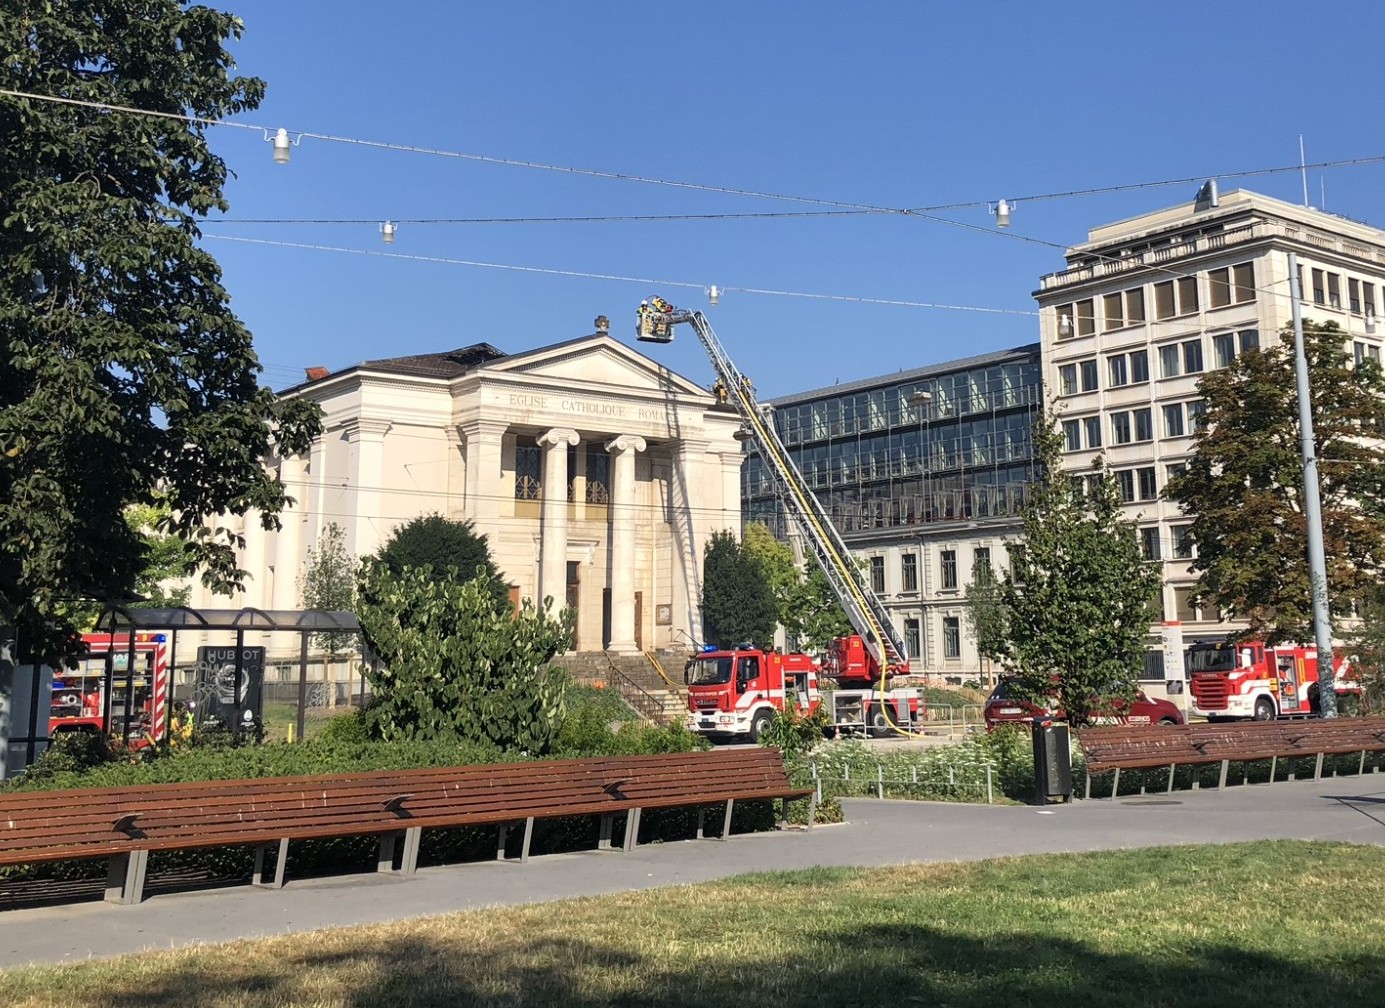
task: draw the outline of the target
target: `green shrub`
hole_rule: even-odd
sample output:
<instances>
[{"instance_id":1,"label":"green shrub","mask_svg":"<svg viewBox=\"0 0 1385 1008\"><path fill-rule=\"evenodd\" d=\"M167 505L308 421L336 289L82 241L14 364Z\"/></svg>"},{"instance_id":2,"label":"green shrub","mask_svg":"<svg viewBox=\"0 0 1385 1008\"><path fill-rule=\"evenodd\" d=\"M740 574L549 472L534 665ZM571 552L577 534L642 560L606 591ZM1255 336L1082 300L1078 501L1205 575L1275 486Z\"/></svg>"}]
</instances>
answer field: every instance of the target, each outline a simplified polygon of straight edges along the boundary
<instances>
[{"instance_id":1,"label":"green shrub","mask_svg":"<svg viewBox=\"0 0 1385 1008\"><path fill-rule=\"evenodd\" d=\"M640 716L630 707L617 690L611 688L592 685L571 683L567 689L567 709L570 714L582 711L591 711L608 722L627 722L641 720Z\"/></svg>"},{"instance_id":2,"label":"green shrub","mask_svg":"<svg viewBox=\"0 0 1385 1008\"><path fill-rule=\"evenodd\" d=\"M806 753L821 743L830 722L825 704L819 706L811 712L801 712L795 707L775 711L771 723L760 739L760 744L778 748L787 759Z\"/></svg>"}]
</instances>

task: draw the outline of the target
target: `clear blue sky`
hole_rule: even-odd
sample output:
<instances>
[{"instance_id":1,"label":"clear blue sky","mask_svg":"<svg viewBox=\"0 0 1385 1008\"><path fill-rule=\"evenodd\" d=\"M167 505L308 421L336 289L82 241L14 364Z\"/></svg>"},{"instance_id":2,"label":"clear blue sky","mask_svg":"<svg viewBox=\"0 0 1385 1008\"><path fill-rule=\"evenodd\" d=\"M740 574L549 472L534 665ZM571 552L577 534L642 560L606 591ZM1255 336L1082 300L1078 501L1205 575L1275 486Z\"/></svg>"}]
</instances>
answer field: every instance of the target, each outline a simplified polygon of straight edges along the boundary
<instances>
[{"instance_id":1,"label":"clear blue sky","mask_svg":"<svg viewBox=\"0 0 1385 1008\"><path fill-rule=\"evenodd\" d=\"M210 234L691 283L693 288L550 275L207 240L276 388L298 381L305 365L348 366L366 359L445 350L485 340L510 353L590 333L595 315L609 315L615 335L706 385L712 370L689 331L667 349L633 342L634 308L647 293L702 307L705 284L1030 311L1040 275L1063 267L1061 247L1083 240L1089 227L1191 199L1195 184L1068 199L1024 201L1026 195L1297 165L1301 132L1309 162L1385 155L1378 52L1385 16L1375 2L1084 3L800 2L601 3L318 0L225 0L247 27L235 50L242 71L268 81L267 101L243 120L272 127L735 188L901 208L1019 197L1009 232L997 232L985 206L940 213L967 228L897 215L651 223L401 224L395 245L382 244L376 222L391 219L784 212L811 206L303 139L288 166L273 165L269 145L251 130L211 129L212 142L238 176L229 186L230 218L364 218L371 224L207 224ZM708 315L729 352L766 398L1036 341L1037 317L800 299L729 291ZM1385 226L1385 164L1311 172L1311 203ZM1223 184L1302 202L1298 171Z\"/></svg>"}]
</instances>

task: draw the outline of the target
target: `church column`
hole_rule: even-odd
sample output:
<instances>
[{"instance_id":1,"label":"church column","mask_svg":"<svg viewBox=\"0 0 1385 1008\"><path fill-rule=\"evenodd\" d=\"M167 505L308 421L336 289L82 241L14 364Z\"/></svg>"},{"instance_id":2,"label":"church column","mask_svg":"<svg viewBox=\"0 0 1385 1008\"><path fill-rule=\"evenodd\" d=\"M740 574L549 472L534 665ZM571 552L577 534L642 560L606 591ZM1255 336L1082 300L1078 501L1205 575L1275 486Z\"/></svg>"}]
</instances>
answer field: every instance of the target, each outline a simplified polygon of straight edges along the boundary
<instances>
[{"instance_id":1,"label":"church column","mask_svg":"<svg viewBox=\"0 0 1385 1008\"><path fill-rule=\"evenodd\" d=\"M465 483L466 495L464 504L466 519L472 521L479 533L493 533L500 514L499 498L502 472L502 444L507 425L502 422L478 420L459 426L465 445Z\"/></svg>"},{"instance_id":2,"label":"church column","mask_svg":"<svg viewBox=\"0 0 1385 1008\"><path fill-rule=\"evenodd\" d=\"M244 547L241 564L246 573L240 600L241 607L269 608L273 602L265 591L267 579L266 556L266 533L262 525L262 511L252 508L245 512L243 530Z\"/></svg>"},{"instance_id":3,"label":"church column","mask_svg":"<svg viewBox=\"0 0 1385 1008\"><path fill-rule=\"evenodd\" d=\"M714 530L712 522L701 508L705 506L701 490L706 486L704 469L709 443L701 440L685 439L678 443L670 474L670 510L669 519L674 548L674 579L672 599L674 607L674 630L681 629L696 642L703 640L702 608L702 558L707 536Z\"/></svg>"},{"instance_id":4,"label":"church column","mask_svg":"<svg viewBox=\"0 0 1385 1008\"><path fill-rule=\"evenodd\" d=\"M608 581L610 590L611 634L609 649L618 653L632 653L637 651L634 598L634 545L637 505L635 490L635 454L646 449L645 439L634 435L621 435L605 445L612 458L610 513L611 517L611 566Z\"/></svg>"},{"instance_id":5,"label":"church column","mask_svg":"<svg viewBox=\"0 0 1385 1008\"><path fill-rule=\"evenodd\" d=\"M544 450L542 486L541 533L541 559L538 597L541 608L545 597L552 597L553 613L559 611L566 605L566 571L568 528L568 449L579 443L579 435L573 429L554 428L539 436L536 441Z\"/></svg>"},{"instance_id":6,"label":"church column","mask_svg":"<svg viewBox=\"0 0 1385 1008\"><path fill-rule=\"evenodd\" d=\"M303 537L304 515L307 509L307 459L295 455L280 459L279 478L293 504L284 508L280 514L281 527L276 538L274 554L275 574L272 607L279 610L291 610L299 608L298 583L303 556Z\"/></svg>"},{"instance_id":7,"label":"church column","mask_svg":"<svg viewBox=\"0 0 1385 1008\"><path fill-rule=\"evenodd\" d=\"M742 480L742 467L746 457L742 450L719 452L721 484L721 497L720 504L723 514L721 520L723 527L736 530L738 539L742 524L741 496Z\"/></svg>"},{"instance_id":8,"label":"church column","mask_svg":"<svg viewBox=\"0 0 1385 1008\"><path fill-rule=\"evenodd\" d=\"M353 526L349 548L357 557L364 557L374 553L381 544L381 531L386 520L383 513L384 451L384 440L391 426L390 420L357 419L346 431L347 437L354 450L355 471L352 483L354 490Z\"/></svg>"}]
</instances>

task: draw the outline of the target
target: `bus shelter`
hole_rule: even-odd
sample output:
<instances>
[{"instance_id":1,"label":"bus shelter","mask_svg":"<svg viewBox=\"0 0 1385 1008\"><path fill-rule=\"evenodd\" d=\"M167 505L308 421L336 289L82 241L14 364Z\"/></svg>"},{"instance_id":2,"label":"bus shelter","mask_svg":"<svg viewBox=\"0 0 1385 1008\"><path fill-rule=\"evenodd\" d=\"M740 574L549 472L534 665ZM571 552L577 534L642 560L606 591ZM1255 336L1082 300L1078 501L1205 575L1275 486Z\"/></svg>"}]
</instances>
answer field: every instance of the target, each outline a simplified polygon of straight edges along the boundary
<instances>
[{"instance_id":1,"label":"bus shelter","mask_svg":"<svg viewBox=\"0 0 1385 1008\"><path fill-rule=\"evenodd\" d=\"M124 636L128 651L123 670L126 681L123 693L126 708L122 722L127 741L133 713L129 708L136 663L135 659L136 637L139 632L163 632L168 634L168 668L171 677L176 669L179 631L235 633L235 674L238 681L245 674L242 666L246 634L293 633L300 635L299 658L297 738L303 737L308 685L308 656L310 636L324 633L361 633L360 623L354 613L348 611L302 610L266 610L250 607L238 609L198 609L187 607L141 609L112 605L104 610L96 625L96 632ZM111 699L116 673L113 662L106 677L103 731L115 735ZM162 697L163 735L170 736L174 704L171 680Z\"/></svg>"}]
</instances>

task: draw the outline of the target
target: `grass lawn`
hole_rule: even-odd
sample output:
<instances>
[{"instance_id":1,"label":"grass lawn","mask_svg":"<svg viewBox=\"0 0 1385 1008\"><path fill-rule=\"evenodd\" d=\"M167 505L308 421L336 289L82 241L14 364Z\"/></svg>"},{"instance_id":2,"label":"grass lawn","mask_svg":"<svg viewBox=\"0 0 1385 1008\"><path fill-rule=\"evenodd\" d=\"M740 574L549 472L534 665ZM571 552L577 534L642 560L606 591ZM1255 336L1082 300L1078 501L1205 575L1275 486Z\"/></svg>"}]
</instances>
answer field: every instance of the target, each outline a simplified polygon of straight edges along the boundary
<instances>
[{"instance_id":1,"label":"grass lawn","mask_svg":"<svg viewBox=\"0 0 1385 1008\"><path fill-rule=\"evenodd\" d=\"M266 742L281 742L286 740L291 726L296 730L298 706L295 702L277 701L265 701L262 706L262 717L266 732ZM352 708L344 706L336 709L309 708L304 724L304 737L310 737L320 730L333 715L349 713Z\"/></svg>"},{"instance_id":2,"label":"grass lawn","mask_svg":"<svg viewBox=\"0 0 1385 1008\"><path fill-rule=\"evenodd\" d=\"M1011 1006L1321 1006L1378 1006L1385 995L1385 848L1314 843L1263 843L1018 858L967 865L914 866L868 871L828 869L744 877L726 882L520 908L495 909L416 921L0 973L7 1006L348 1006L352 1008L530 1006L636 1006L817 1008L821 1006L1004 1008ZM143 907L118 909L137 927L140 915L159 913L158 898Z\"/></svg>"}]
</instances>

